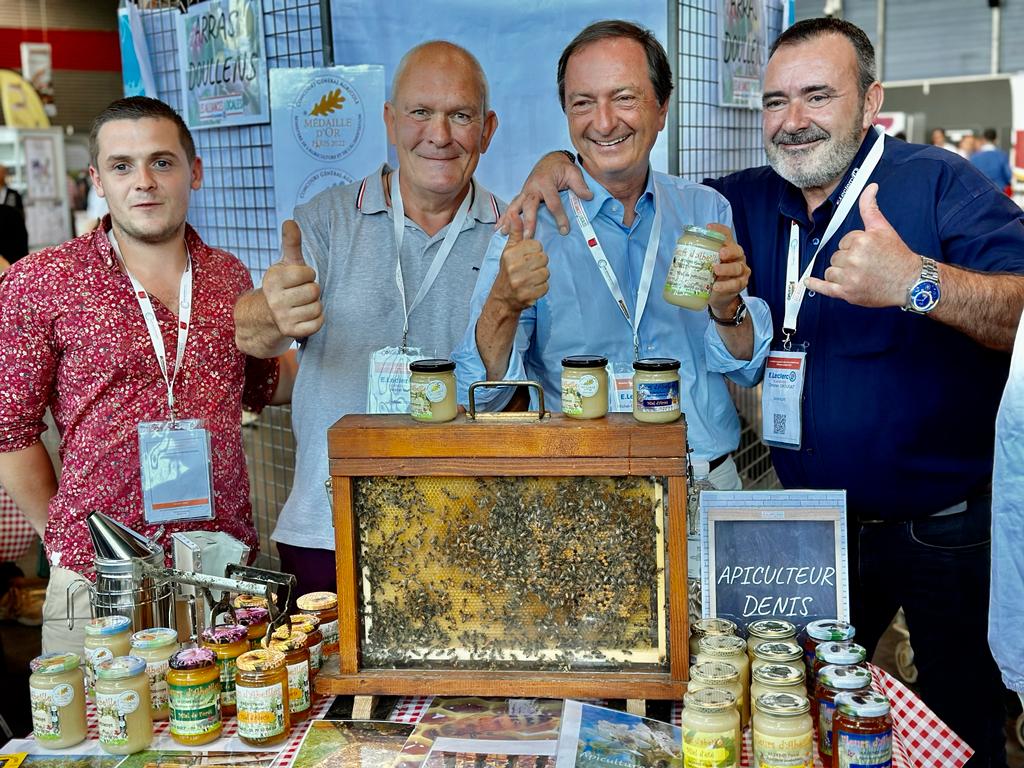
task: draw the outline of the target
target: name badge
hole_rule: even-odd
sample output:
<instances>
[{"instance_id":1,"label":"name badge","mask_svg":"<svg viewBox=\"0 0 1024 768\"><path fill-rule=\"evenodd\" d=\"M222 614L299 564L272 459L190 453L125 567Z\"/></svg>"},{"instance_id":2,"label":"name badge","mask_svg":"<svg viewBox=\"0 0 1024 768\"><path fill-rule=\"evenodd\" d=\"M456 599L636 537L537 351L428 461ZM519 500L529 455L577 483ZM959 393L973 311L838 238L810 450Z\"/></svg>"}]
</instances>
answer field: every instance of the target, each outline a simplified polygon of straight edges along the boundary
<instances>
[{"instance_id":1,"label":"name badge","mask_svg":"<svg viewBox=\"0 0 1024 768\"><path fill-rule=\"evenodd\" d=\"M367 413L376 414L410 414L410 378L409 363L424 358L419 348L385 347L371 353L368 371L368 384Z\"/></svg>"},{"instance_id":2,"label":"name badge","mask_svg":"<svg viewBox=\"0 0 1024 768\"><path fill-rule=\"evenodd\" d=\"M142 495L145 522L155 524L192 520L206 520L214 518L214 505L210 437L202 419L172 421L144 422L138 425Z\"/></svg>"},{"instance_id":3,"label":"name badge","mask_svg":"<svg viewBox=\"0 0 1024 768\"><path fill-rule=\"evenodd\" d=\"M762 428L763 442L767 445L780 448L799 449L802 437L802 394L804 385L806 353L802 351L794 352L777 351L768 355L762 388Z\"/></svg>"},{"instance_id":4,"label":"name badge","mask_svg":"<svg viewBox=\"0 0 1024 768\"><path fill-rule=\"evenodd\" d=\"M621 412L632 413L633 407L633 371L632 362L622 361L610 361L606 367L609 382L608 395L609 400L608 407L609 412Z\"/></svg>"}]
</instances>

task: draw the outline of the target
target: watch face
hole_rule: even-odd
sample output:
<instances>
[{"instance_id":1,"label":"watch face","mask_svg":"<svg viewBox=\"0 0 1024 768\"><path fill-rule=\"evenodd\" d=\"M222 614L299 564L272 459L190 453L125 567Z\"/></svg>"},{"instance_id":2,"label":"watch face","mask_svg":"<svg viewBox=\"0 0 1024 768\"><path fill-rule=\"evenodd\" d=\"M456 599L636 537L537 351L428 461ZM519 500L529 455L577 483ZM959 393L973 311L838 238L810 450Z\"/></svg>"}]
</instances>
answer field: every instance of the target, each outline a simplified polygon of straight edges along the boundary
<instances>
[{"instance_id":1,"label":"watch face","mask_svg":"<svg viewBox=\"0 0 1024 768\"><path fill-rule=\"evenodd\" d=\"M911 288L910 296L912 307L915 311L921 312L925 312L929 311L938 303L940 295L939 285L933 281L921 280Z\"/></svg>"}]
</instances>

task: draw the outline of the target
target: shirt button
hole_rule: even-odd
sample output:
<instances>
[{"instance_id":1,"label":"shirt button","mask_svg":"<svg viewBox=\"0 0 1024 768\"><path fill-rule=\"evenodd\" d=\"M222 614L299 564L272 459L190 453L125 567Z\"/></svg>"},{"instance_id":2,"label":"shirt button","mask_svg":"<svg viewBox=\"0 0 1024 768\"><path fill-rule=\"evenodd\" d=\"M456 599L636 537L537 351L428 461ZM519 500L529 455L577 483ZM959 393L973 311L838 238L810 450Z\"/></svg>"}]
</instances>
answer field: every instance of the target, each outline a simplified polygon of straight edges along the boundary
<instances>
[{"instance_id":1,"label":"shirt button","mask_svg":"<svg viewBox=\"0 0 1024 768\"><path fill-rule=\"evenodd\" d=\"M816 246L817 245L818 245L820 241L819 238L815 238L812 240L812 244Z\"/></svg>"},{"instance_id":2,"label":"shirt button","mask_svg":"<svg viewBox=\"0 0 1024 768\"><path fill-rule=\"evenodd\" d=\"M814 449L809 447L805 449L807 454L809 455L813 455L814 451Z\"/></svg>"}]
</instances>

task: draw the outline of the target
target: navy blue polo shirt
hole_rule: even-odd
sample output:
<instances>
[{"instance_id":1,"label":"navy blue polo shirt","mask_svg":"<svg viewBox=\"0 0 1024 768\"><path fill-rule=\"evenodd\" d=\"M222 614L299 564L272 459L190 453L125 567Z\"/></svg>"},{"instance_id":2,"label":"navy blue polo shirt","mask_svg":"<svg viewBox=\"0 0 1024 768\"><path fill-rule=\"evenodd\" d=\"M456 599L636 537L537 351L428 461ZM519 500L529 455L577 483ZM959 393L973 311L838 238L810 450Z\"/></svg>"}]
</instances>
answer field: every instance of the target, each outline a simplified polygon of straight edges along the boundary
<instances>
[{"instance_id":1,"label":"navy blue polo shirt","mask_svg":"<svg viewBox=\"0 0 1024 768\"><path fill-rule=\"evenodd\" d=\"M773 464L786 488L847 489L850 510L865 518L908 519L927 515L958 503L989 484L993 461L995 416L1008 371L1009 354L988 350L955 330L932 319L895 308L864 308L818 294L805 296L793 347L807 349L807 368L803 406L803 440L800 450L772 449ZM881 211L914 252L975 271L1024 273L1024 217L1020 208L1002 194L968 162L946 149L886 139L882 158L869 180L880 183L877 201ZM869 131L853 163L831 197L810 216L801 192L766 166L707 181L731 202L738 241L744 248L752 273L748 291L768 301L773 317L776 349L782 336L786 260L791 222L798 222L801 236L801 272L813 254L853 169L861 165L875 136ZM864 228L857 205L819 255L812 274L821 278L843 234Z\"/></svg>"}]
</instances>

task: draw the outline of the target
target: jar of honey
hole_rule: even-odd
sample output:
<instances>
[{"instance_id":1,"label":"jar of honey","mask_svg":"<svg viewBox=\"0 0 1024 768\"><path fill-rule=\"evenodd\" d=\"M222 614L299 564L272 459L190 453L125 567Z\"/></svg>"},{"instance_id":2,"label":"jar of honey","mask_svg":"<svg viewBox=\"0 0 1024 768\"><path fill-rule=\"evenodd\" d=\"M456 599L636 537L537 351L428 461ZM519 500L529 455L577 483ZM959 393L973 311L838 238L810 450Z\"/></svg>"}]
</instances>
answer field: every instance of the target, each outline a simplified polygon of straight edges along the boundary
<instances>
[{"instance_id":1,"label":"jar of honey","mask_svg":"<svg viewBox=\"0 0 1024 768\"><path fill-rule=\"evenodd\" d=\"M228 716L235 714L235 659L249 649L248 629L240 625L217 625L203 630L201 637L202 646L214 652L220 671L221 693L221 713Z\"/></svg>"},{"instance_id":2,"label":"jar of honey","mask_svg":"<svg viewBox=\"0 0 1024 768\"><path fill-rule=\"evenodd\" d=\"M709 635L700 640L697 658L697 665L712 661L726 662L731 664L739 670L742 696L740 700L741 716L741 727L745 727L750 717L749 687L750 675L749 661L745 651L745 641L740 637L721 635Z\"/></svg>"},{"instance_id":3,"label":"jar of honey","mask_svg":"<svg viewBox=\"0 0 1024 768\"><path fill-rule=\"evenodd\" d=\"M691 667L696 661L696 657L699 651L699 642L702 637L710 635L737 635L737 625L728 619L713 617L698 619L691 627L691 632L689 640L689 650Z\"/></svg>"},{"instance_id":4,"label":"jar of honey","mask_svg":"<svg viewBox=\"0 0 1024 768\"><path fill-rule=\"evenodd\" d=\"M718 768L737 768L740 764L742 745L740 723L735 696L728 691L712 688L684 694L684 709L682 715L683 747L686 763L695 766L714 766Z\"/></svg>"},{"instance_id":5,"label":"jar of honey","mask_svg":"<svg viewBox=\"0 0 1024 768\"><path fill-rule=\"evenodd\" d=\"M304 594L297 599L296 604L300 612L315 616L320 622L320 630L323 636L323 657L325 662L329 656L339 653L339 635L337 594L325 591Z\"/></svg>"},{"instance_id":6,"label":"jar of honey","mask_svg":"<svg viewBox=\"0 0 1024 768\"><path fill-rule=\"evenodd\" d=\"M310 714L311 702L309 655L307 648L307 637L304 632L290 631L290 627L282 627L275 631L268 648L284 654L289 686L288 697L292 722L302 721Z\"/></svg>"},{"instance_id":7,"label":"jar of honey","mask_svg":"<svg viewBox=\"0 0 1024 768\"><path fill-rule=\"evenodd\" d=\"M678 420L681 414L679 361L669 358L646 358L634 362L633 391L633 416L638 421L646 423L668 423Z\"/></svg>"},{"instance_id":8,"label":"jar of honey","mask_svg":"<svg viewBox=\"0 0 1024 768\"><path fill-rule=\"evenodd\" d=\"M232 601L232 605L235 609L260 608L268 609L269 605L267 600L263 596L244 594L239 594L234 597Z\"/></svg>"},{"instance_id":9,"label":"jar of honey","mask_svg":"<svg viewBox=\"0 0 1024 768\"><path fill-rule=\"evenodd\" d=\"M167 627L149 629L134 633L131 638L132 655L143 659L146 663L146 670L149 683L151 716L154 722L169 719L169 703L166 677L169 659L178 650L177 631Z\"/></svg>"},{"instance_id":10,"label":"jar of honey","mask_svg":"<svg viewBox=\"0 0 1024 768\"><path fill-rule=\"evenodd\" d=\"M872 691L851 693L846 692L838 694L835 699L836 706L833 718L833 764L837 766L862 766L866 768L889 768L892 760L892 722L889 703L886 697Z\"/></svg>"},{"instance_id":11,"label":"jar of honey","mask_svg":"<svg viewBox=\"0 0 1024 768\"><path fill-rule=\"evenodd\" d=\"M457 416L455 362L445 359L423 359L410 363L410 413L414 420L437 423L452 421Z\"/></svg>"},{"instance_id":12,"label":"jar of honey","mask_svg":"<svg viewBox=\"0 0 1024 768\"><path fill-rule=\"evenodd\" d=\"M850 641L854 639L855 629L850 623L836 619L823 619L808 623L804 631L803 646L805 653L805 660L808 671L813 670L815 661L815 651L818 645L825 642ZM811 681L810 675L807 680Z\"/></svg>"},{"instance_id":13,"label":"jar of honey","mask_svg":"<svg viewBox=\"0 0 1024 768\"><path fill-rule=\"evenodd\" d=\"M96 667L96 682L95 695L100 747L111 754L128 755L147 749L152 742L153 728L150 705L150 694L145 660L134 656L123 656L101 662Z\"/></svg>"},{"instance_id":14,"label":"jar of honey","mask_svg":"<svg viewBox=\"0 0 1024 768\"><path fill-rule=\"evenodd\" d=\"M562 358L561 393L561 406L563 414L571 418L584 419L601 418L607 414L608 406L608 377L606 367L608 363L607 357L595 355L578 355Z\"/></svg>"},{"instance_id":15,"label":"jar of honey","mask_svg":"<svg viewBox=\"0 0 1024 768\"><path fill-rule=\"evenodd\" d=\"M803 768L813 768L813 726L809 711L809 700L801 694L781 693L761 694L755 701L752 728L753 766L788 766Z\"/></svg>"},{"instance_id":16,"label":"jar of honey","mask_svg":"<svg viewBox=\"0 0 1024 768\"><path fill-rule=\"evenodd\" d=\"M236 696L238 734L242 741L252 746L263 746L277 743L287 738L291 724L288 698L289 686L284 654L274 650L261 648L244 653L237 659Z\"/></svg>"},{"instance_id":17,"label":"jar of honey","mask_svg":"<svg viewBox=\"0 0 1024 768\"><path fill-rule=\"evenodd\" d=\"M238 624L247 627L247 637L250 649L256 649L262 647L262 641L266 634L267 628L270 622L270 617L268 609L261 607L235 609L235 618Z\"/></svg>"},{"instance_id":18,"label":"jar of honey","mask_svg":"<svg viewBox=\"0 0 1024 768\"><path fill-rule=\"evenodd\" d=\"M753 650L759 643L767 641L794 641L796 636L796 626L790 622L778 619L762 619L751 622L747 627L748 641L747 650L752 664L754 657Z\"/></svg>"},{"instance_id":19,"label":"jar of honey","mask_svg":"<svg viewBox=\"0 0 1024 768\"><path fill-rule=\"evenodd\" d=\"M290 619L292 629L307 634L307 649L310 655L310 670L311 680L315 678L322 665L323 641L323 636L319 629L319 620L311 614L293 614Z\"/></svg>"},{"instance_id":20,"label":"jar of honey","mask_svg":"<svg viewBox=\"0 0 1024 768\"><path fill-rule=\"evenodd\" d=\"M664 288L662 297L669 303L691 310L702 311L707 307L714 280L713 266L720 262L719 252L725 243L726 237L717 231L693 225L684 227L683 235L678 238Z\"/></svg>"},{"instance_id":21,"label":"jar of honey","mask_svg":"<svg viewBox=\"0 0 1024 768\"><path fill-rule=\"evenodd\" d=\"M759 695L771 693L789 693L794 695L805 696L805 671L785 664L762 664L752 669L751 676L751 688L750 695L753 702Z\"/></svg>"},{"instance_id":22,"label":"jar of honey","mask_svg":"<svg viewBox=\"0 0 1024 768\"><path fill-rule=\"evenodd\" d=\"M46 749L59 749L73 746L83 741L86 735L85 694L83 670L80 657L74 653L46 653L30 661L29 696L34 738Z\"/></svg>"},{"instance_id":23,"label":"jar of honey","mask_svg":"<svg viewBox=\"0 0 1024 768\"><path fill-rule=\"evenodd\" d=\"M115 657L128 655L131 650L131 621L127 616L111 615L91 619L84 626L85 637L84 641L85 681L87 693L92 696L95 686L95 668L98 664Z\"/></svg>"},{"instance_id":24,"label":"jar of honey","mask_svg":"<svg viewBox=\"0 0 1024 768\"><path fill-rule=\"evenodd\" d=\"M221 672L214 652L206 648L189 648L180 649L170 658L167 676L170 708L169 732L174 740L186 746L199 746L217 739L222 731L220 696L220 686Z\"/></svg>"},{"instance_id":25,"label":"jar of honey","mask_svg":"<svg viewBox=\"0 0 1024 768\"><path fill-rule=\"evenodd\" d=\"M871 673L867 668L856 666L826 665L819 670L815 692L818 714L818 745L820 758L825 768L830 768L832 761L833 714L835 709L835 699L838 694L845 692L864 692L870 689Z\"/></svg>"},{"instance_id":26,"label":"jar of honey","mask_svg":"<svg viewBox=\"0 0 1024 768\"><path fill-rule=\"evenodd\" d=\"M728 691L735 696L738 712L742 713L742 703L745 693L741 687L739 670L732 663L718 661L720 662L706 662L691 666L687 691L693 693L706 688L716 688Z\"/></svg>"},{"instance_id":27,"label":"jar of honey","mask_svg":"<svg viewBox=\"0 0 1024 768\"><path fill-rule=\"evenodd\" d=\"M758 667L767 664L784 664L791 667L795 670L805 674L806 668L803 658L803 650L801 646L791 641L761 641L754 647L754 657L751 667L752 671Z\"/></svg>"}]
</instances>

